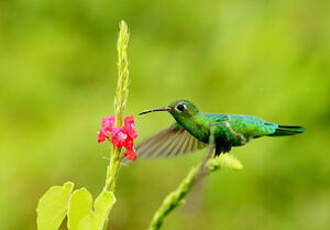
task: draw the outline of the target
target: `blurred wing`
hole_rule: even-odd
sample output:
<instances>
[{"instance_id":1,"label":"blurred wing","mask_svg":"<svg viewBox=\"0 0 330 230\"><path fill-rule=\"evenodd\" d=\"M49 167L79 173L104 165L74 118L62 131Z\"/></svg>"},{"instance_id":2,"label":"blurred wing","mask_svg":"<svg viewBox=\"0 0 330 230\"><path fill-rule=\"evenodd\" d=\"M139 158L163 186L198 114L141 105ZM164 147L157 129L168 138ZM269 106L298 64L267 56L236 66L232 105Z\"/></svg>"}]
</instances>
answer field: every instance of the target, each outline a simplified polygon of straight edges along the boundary
<instances>
[{"instance_id":1,"label":"blurred wing","mask_svg":"<svg viewBox=\"0 0 330 230\"><path fill-rule=\"evenodd\" d=\"M175 123L168 128L158 133L140 144L136 148L138 158L163 157L170 157L195 151L203 148L208 145L202 142L201 142L193 136L187 131L177 123Z\"/></svg>"}]
</instances>

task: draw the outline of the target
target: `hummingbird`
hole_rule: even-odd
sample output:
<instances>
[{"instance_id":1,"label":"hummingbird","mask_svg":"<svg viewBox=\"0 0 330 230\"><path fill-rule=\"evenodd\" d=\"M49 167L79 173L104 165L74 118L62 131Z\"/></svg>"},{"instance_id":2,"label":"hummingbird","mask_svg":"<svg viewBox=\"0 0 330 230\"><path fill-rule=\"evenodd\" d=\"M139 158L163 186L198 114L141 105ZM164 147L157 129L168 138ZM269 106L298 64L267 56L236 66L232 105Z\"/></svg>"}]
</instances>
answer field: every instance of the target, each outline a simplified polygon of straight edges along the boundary
<instances>
[{"instance_id":1,"label":"hummingbird","mask_svg":"<svg viewBox=\"0 0 330 230\"><path fill-rule=\"evenodd\" d=\"M219 113L208 113L200 112L196 106L191 101L184 99L179 99L164 107L142 111L139 115L145 114L158 111L168 111L176 121L171 126L161 131L143 142L137 146L136 151L137 155L142 158L157 157L169 157L189 153L209 146L209 154L216 156L230 151L232 147L241 146L247 144L250 140L265 136L275 137L278 136L285 136L299 134L304 132L305 128L300 126L286 125L279 125L275 123L266 121L256 117L248 115L227 114Z\"/></svg>"}]
</instances>

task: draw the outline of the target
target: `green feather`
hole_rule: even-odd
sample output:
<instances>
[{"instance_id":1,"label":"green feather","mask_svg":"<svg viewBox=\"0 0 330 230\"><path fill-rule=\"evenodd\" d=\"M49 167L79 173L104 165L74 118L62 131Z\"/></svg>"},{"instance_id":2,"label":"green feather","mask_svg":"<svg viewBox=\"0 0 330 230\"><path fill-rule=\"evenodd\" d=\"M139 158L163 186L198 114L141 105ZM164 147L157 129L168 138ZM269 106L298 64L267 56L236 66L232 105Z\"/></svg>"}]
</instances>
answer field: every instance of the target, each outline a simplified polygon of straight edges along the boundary
<instances>
[{"instance_id":1,"label":"green feather","mask_svg":"<svg viewBox=\"0 0 330 230\"><path fill-rule=\"evenodd\" d=\"M305 130L306 129L300 126L291 126L283 125L279 125L278 127L273 134L267 135L270 136L283 136L299 134L304 132Z\"/></svg>"}]
</instances>

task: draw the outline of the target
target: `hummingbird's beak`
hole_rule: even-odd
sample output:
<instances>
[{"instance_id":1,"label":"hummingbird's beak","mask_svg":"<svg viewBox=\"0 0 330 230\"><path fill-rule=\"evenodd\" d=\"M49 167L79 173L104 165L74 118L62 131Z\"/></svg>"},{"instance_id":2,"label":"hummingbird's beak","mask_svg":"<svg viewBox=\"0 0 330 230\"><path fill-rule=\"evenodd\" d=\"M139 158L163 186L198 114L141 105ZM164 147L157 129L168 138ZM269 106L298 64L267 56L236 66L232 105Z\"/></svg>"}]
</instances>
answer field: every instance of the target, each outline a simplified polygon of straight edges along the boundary
<instances>
[{"instance_id":1,"label":"hummingbird's beak","mask_svg":"<svg viewBox=\"0 0 330 230\"><path fill-rule=\"evenodd\" d=\"M146 114L151 112L162 111L170 111L171 109L172 108L167 106L165 107L159 108L147 110L141 112L137 115L141 115Z\"/></svg>"}]
</instances>

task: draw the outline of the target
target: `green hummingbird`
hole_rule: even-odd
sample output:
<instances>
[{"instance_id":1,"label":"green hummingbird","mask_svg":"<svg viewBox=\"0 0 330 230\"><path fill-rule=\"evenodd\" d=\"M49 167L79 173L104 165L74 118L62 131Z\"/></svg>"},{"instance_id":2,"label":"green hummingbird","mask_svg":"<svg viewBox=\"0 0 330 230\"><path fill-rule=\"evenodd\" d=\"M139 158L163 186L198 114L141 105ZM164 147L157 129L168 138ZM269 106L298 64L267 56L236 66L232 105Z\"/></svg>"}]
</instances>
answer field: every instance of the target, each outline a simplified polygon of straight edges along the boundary
<instances>
[{"instance_id":1,"label":"green hummingbird","mask_svg":"<svg viewBox=\"0 0 330 230\"><path fill-rule=\"evenodd\" d=\"M305 129L300 126L279 125L271 122L265 121L256 117L248 115L225 114L219 113L206 113L200 112L196 106L190 101L185 99L181 99L173 102L165 107L143 111L139 115L157 111L167 111L172 115L176 122L166 129L160 132L138 145L136 149L137 155L142 158L164 156L168 157L191 152L209 146L209 154L213 154L215 148L215 156L225 153L230 151L233 146L242 146L249 142L249 140L265 136L282 136L293 135L303 133Z\"/></svg>"}]
</instances>

